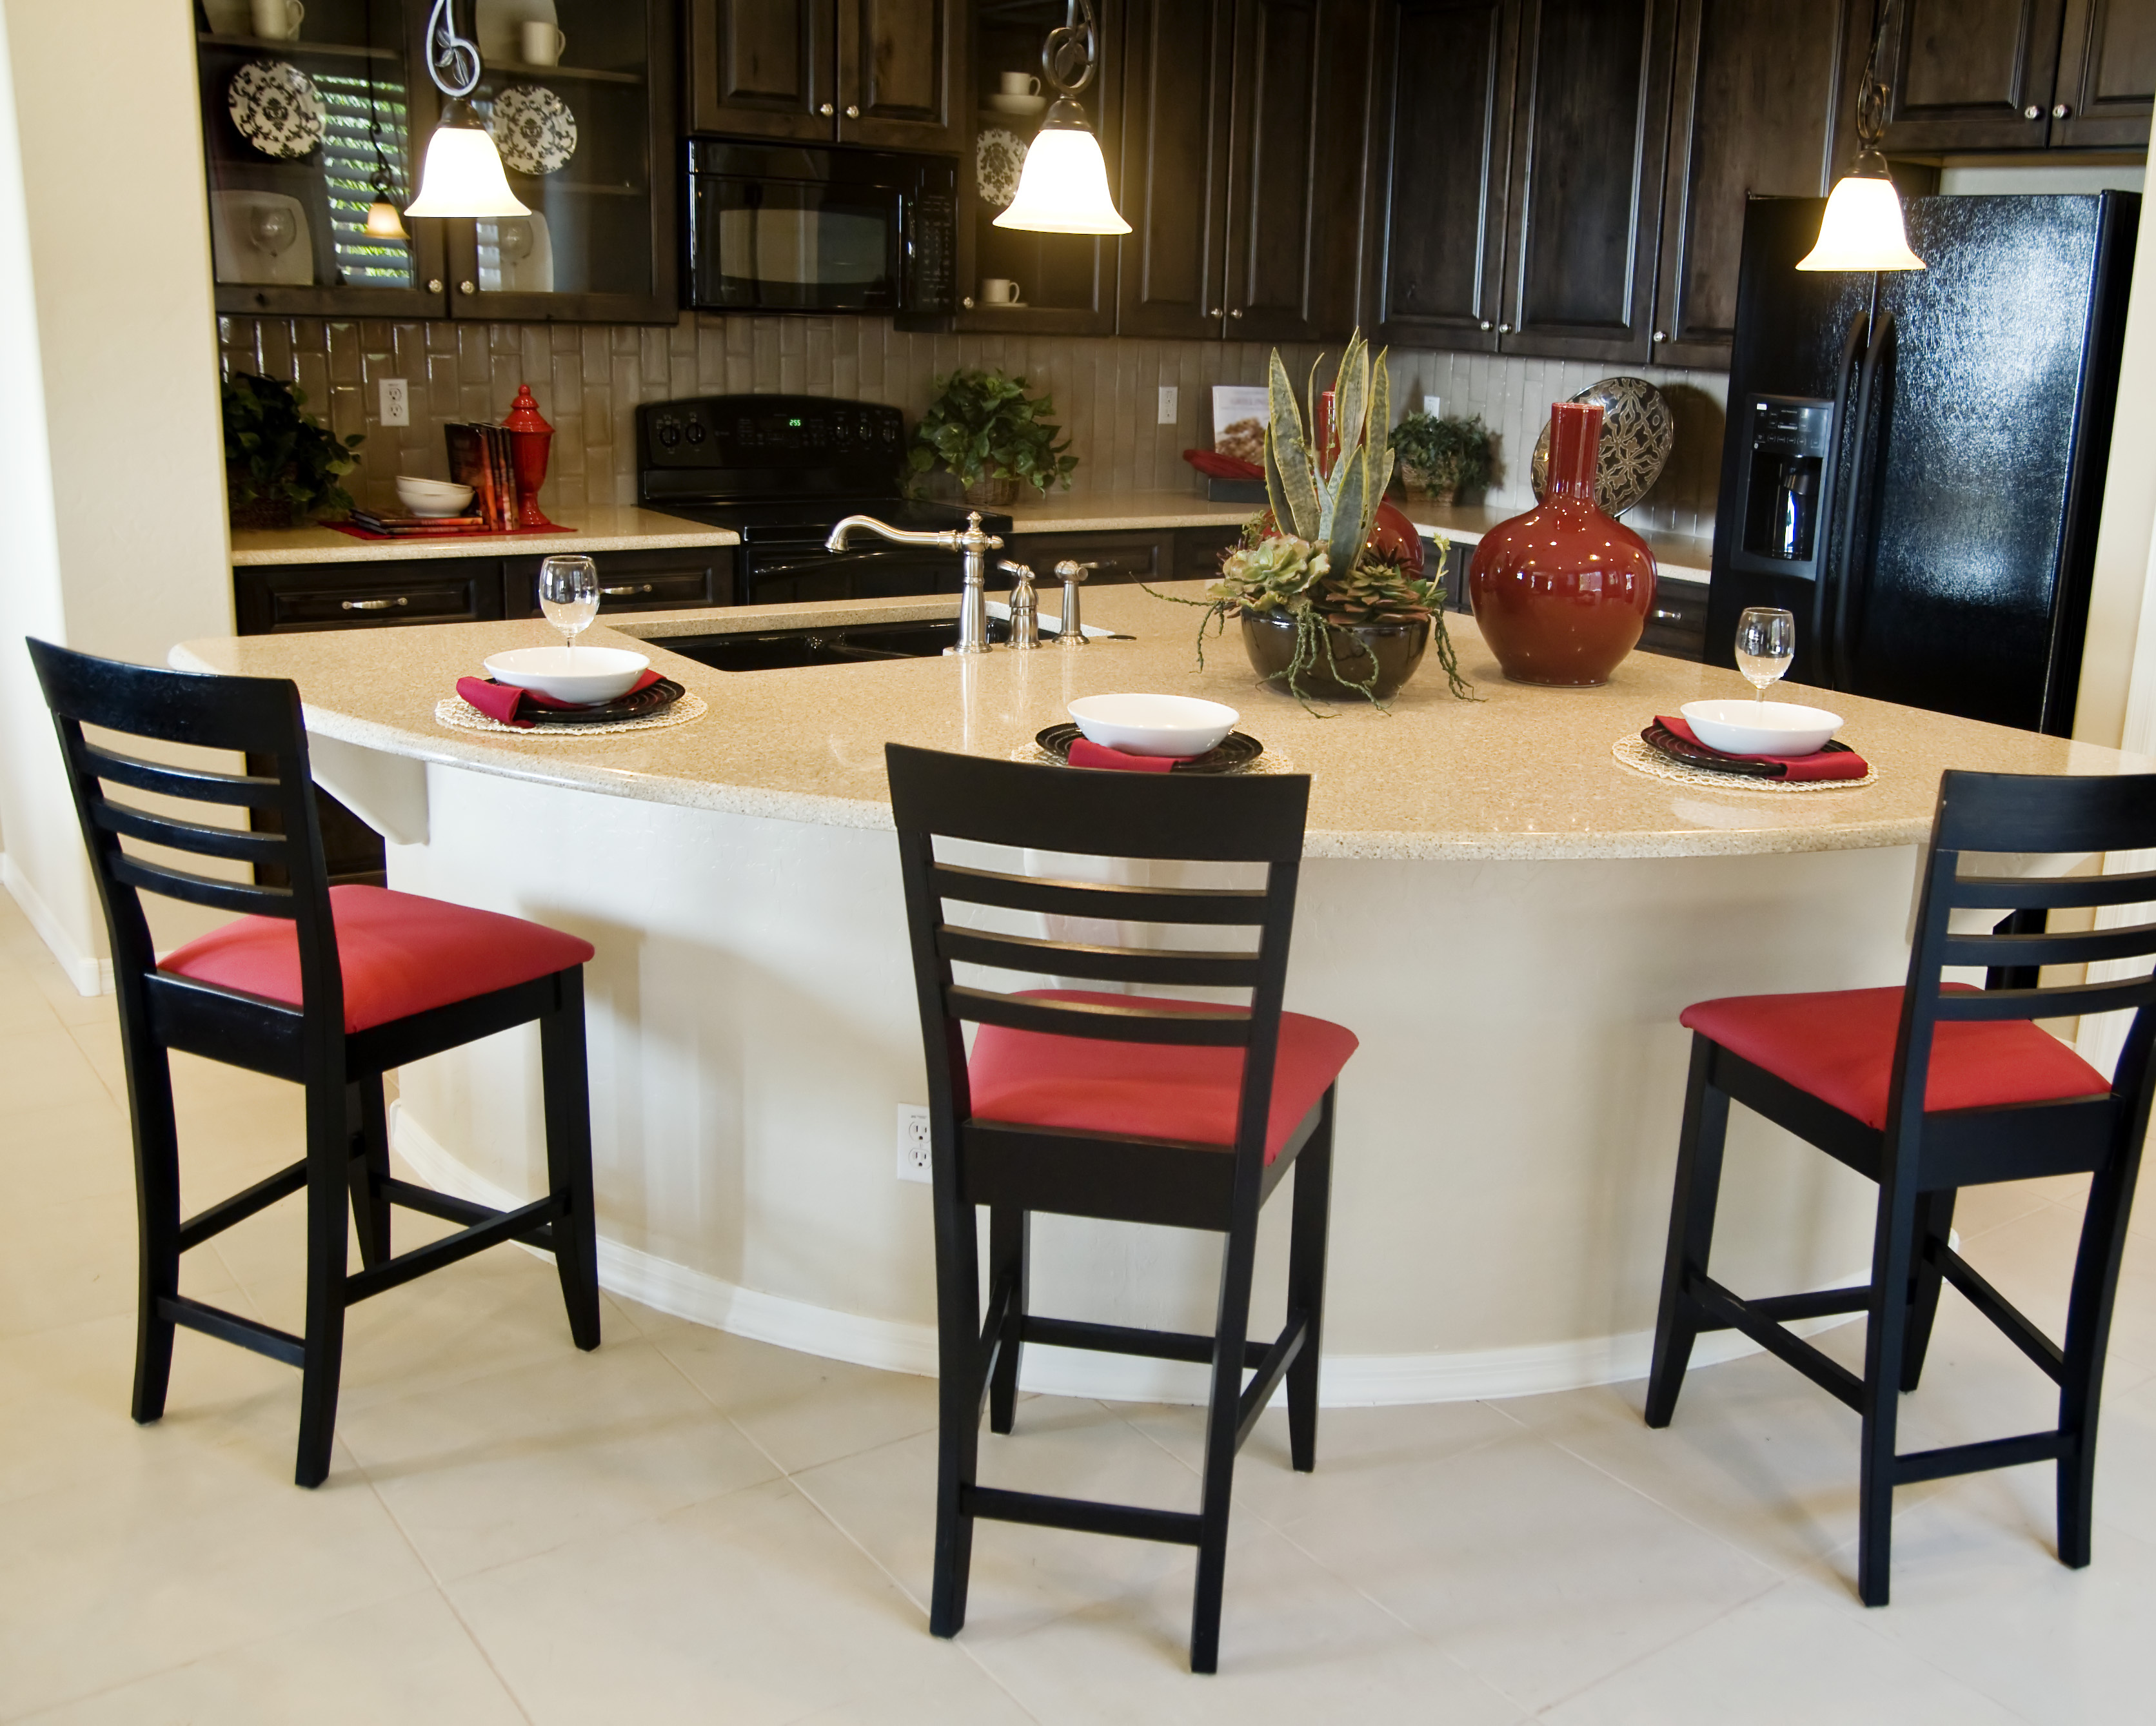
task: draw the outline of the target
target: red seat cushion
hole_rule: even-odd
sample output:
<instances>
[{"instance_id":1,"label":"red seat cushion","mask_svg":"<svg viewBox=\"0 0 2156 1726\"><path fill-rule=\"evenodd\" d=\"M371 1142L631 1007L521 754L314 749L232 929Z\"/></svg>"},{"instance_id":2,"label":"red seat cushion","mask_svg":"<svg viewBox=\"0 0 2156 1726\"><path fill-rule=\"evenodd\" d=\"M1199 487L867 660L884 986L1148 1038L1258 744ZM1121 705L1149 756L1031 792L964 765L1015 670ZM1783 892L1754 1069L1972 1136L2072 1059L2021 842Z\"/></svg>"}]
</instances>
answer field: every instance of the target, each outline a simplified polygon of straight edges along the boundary
<instances>
[{"instance_id":1,"label":"red seat cushion","mask_svg":"<svg viewBox=\"0 0 2156 1726\"><path fill-rule=\"evenodd\" d=\"M354 1032L552 974L589 960L595 949L579 938L523 919L371 886L342 885L330 889L343 982L345 1030ZM295 924L286 919L249 915L223 926L171 953L159 965L162 972L296 1006L302 997Z\"/></svg>"},{"instance_id":2,"label":"red seat cushion","mask_svg":"<svg viewBox=\"0 0 2156 1726\"><path fill-rule=\"evenodd\" d=\"M973 1114L978 1119L1115 1136L1137 1136L1231 1146L1235 1140L1245 1055L1243 1049L1132 1043L1041 1033L983 1024L968 1063ZM1358 1044L1354 1034L1337 1024L1301 1014L1282 1013L1266 1143L1266 1161L1277 1157L1296 1126L1330 1087ZM1188 1011L1204 1007L1201 1002L1086 991L1049 990L1019 991L1029 998Z\"/></svg>"},{"instance_id":3,"label":"red seat cushion","mask_svg":"<svg viewBox=\"0 0 2156 1726\"><path fill-rule=\"evenodd\" d=\"M1727 998L1696 1004L1681 1014L1681 1022L1739 1056L1876 1129L1884 1129L1903 990L1889 988ZM1928 1113L2039 1103L2109 1093L2111 1083L2066 1045L2029 1022L1939 1022L1935 1029L1926 1095Z\"/></svg>"}]
</instances>

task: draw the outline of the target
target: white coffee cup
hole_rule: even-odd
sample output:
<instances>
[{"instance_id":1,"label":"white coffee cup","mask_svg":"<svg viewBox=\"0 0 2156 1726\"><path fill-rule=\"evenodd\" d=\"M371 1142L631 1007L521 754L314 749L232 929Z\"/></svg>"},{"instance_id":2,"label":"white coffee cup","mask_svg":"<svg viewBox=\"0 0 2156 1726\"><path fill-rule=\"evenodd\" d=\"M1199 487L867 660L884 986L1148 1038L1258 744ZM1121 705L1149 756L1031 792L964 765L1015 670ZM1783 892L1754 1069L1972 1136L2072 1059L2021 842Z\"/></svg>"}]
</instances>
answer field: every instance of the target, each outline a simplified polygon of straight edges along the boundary
<instances>
[{"instance_id":1,"label":"white coffee cup","mask_svg":"<svg viewBox=\"0 0 2156 1726\"><path fill-rule=\"evenodd\" d=\"M297 39L305 13L302 0L252 0L251 14L254 33L259 38L273 40Z\"/></svg>"},{"instance_id":2,"label":"white coffee cup","mask_svg":"<svg viewBox=\"0 0 2156 1726\"><path fill-rule=\"evenodd\" d=\"M566 36L557 25L548 22L526 20L521 24L521 41L524 60L527 64L551 66L558 64L566 47Z\"/></svg>"},{"instance_id":3,"label":"white coffee cup","mask_svg":"<svg viewBox=\"0 0 2156 1726\"><path fill-rule=\"evenodd\" d=\"M1040 81L1037 76L1018 71L1006 71L998 74L1000 92L1004 95L1022 96L1036 95L1040 93Z\"/></svg>"},{"instance_id":4,"label":"white coffee cup","mask_svg":"<svg viewBox=\"0 0 2156 1726\"><path fill-rule=\"evenodd\" d=\"M978 298L983 305L1008 305L1018 303L1020 296L1020 284L1014 279L992 278L980 281Z\"/></svg>"}]
</instances>

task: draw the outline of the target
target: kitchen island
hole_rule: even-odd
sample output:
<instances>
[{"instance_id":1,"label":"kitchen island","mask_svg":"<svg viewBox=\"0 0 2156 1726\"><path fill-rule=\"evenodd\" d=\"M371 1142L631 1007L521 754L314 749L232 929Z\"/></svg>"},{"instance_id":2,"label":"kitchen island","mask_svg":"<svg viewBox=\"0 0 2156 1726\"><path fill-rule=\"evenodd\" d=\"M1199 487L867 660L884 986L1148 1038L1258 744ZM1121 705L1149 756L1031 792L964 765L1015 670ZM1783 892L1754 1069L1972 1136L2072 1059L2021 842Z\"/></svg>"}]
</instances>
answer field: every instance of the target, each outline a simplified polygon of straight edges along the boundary
<instances>
[{"instance_id":1,"label":"kitchen island","mask_svg":"<svg viewBox=\"0 0 2156 1726\"><path fill-rule=\"evenodd\" d=\"M1618 766L1611 745L1687 699L1744 692L1731 672L1636 653L1599 690L1537 690L1503 682L1468 619L1451 625L1478 701L1454 701L1433 659L1386 712L1347 705L1317 714L1255 685L1235 638L1194 656L1196 611L1125 586L1087 594L1086 620L1133 637L1065 649L727 673L666 651L667 640L951 614L948 598L639 615L592 639L649 648L710 709L673 729L589 738L480 735L439 725L434 705L486 653L552 638L537 621L194 642L174 652L179 665L297 679L324 784L386 834L391 885L536 918L585 935L603 1279L636 1299L773 1342L888 1368L934 1370L933 1288L927 1189L896 1180L896 1109L926 1096L881 751L886 740L1011 757L1081 694L1130 689L1198 694L1231 704L1273 756L1313 780L1289 1005L1348 1024L1363 1041L1342 1084L1325 1396L1332 1403L1424 1401L1528 1391L1636 1375L1646 1361L1688 1042L1678 1012L1714 994L1889 984L1902 976L1914 868L1943 768L2107 774L2152 765L2113 751L1855 699L1832 698L1879 778L1870 788L1794 793L1674 786ZM1742 1291L1859 1279L1869 1261L1869 1186L1739 1112L1717 1244L1717 1273ZM536 1045L514 1033L403 1072L395 1144L428 1179L485 1201L528 1196L540 1181ZM1210 1319L1215 1248L1209 1237L1055 1219L1038 1228L1037 1305L1068 1317L1203 1328ZM1029 1384L1108 1396L1202 1396L1196 1368L1029 1349ZM1269 1230L1259 1298L1278 1300L1285 1235ZM1738 1352L1727 1334L1702 1340L1702 1360Z\"/></svg>"}]
</instances>

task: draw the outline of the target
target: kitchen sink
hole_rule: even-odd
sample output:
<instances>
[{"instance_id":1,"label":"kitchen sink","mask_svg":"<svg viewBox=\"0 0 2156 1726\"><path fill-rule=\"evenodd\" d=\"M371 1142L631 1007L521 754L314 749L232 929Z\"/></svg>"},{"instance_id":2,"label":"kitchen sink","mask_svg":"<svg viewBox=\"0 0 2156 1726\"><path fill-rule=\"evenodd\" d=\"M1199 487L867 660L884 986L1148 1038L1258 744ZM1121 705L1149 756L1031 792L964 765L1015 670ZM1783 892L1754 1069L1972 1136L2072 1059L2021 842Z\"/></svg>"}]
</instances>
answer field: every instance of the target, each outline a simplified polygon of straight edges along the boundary
<instances>
[{"instance_id":1,"label":"kitchen sink","mask_svg":"<svg viewBox=\"0 0 2156 1726\"><path fill-rule=\"evenodd\" d=\"M953 620L870 624L766 632L748 632L655 638L654 644L714 668L737 673L938 656L957 643L958 624ZM990 641L998 643L1009 640L1008 620L992 616L989 622ZM1052 631L1043 630L1044 639L1053 639Z\"/></svg>"}]
</instances>

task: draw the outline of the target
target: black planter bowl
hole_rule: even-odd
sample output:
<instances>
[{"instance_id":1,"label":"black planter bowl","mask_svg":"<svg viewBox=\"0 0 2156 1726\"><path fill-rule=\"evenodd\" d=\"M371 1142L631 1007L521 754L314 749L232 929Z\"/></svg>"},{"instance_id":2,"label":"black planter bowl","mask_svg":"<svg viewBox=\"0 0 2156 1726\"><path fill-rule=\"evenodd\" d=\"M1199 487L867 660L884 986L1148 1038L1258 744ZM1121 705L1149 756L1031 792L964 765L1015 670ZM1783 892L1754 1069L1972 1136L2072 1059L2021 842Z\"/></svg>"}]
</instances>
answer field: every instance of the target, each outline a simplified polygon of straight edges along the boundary
<instances>
[{"instance_id":1,"label":"black planter bowl","mask_svg":"<svg viewBox=\"0 0 2156 1726\"><path fill-rule=\"evenodd\" d=\"M1322 645L1314 662L1297 673L1296 693L1322 700L1388 699L1414 674L1429 646L1432 626L1427 617L1410 621L1342 627L1327 624L1330 658ZM1251 663L1261 680L1286 689L1296 649L1296 621L1286 613L1242 613L1242 637Z\"/></svg>"}]
</instances>

